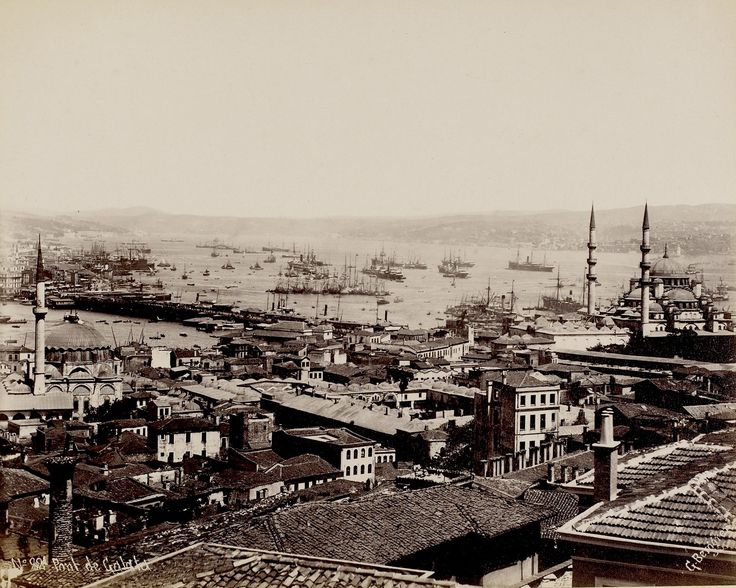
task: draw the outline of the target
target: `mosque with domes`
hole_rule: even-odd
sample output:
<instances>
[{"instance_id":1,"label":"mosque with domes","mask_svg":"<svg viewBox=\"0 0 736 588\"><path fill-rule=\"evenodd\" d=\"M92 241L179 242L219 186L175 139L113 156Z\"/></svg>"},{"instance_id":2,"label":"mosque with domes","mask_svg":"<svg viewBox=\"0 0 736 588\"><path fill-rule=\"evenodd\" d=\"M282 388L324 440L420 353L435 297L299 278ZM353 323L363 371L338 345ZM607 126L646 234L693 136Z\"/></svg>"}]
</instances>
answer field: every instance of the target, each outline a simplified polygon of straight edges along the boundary
<instances>
[{"instance_id":1,"label":"mosque with domes","mask_svg":"<svg viewBox=\"0 0 736 588\"><path fill-rule=\"evenodd\" d=\"M111 347L94 327L79 320L74 316L68 316L62 324L46 332L45 284L43 270L43 263L39 238L36 278L36 304L33 311L35 318L35 345L34 360L28 364L28 374L12 373L0 381L0 421L17 420L32 418L53 418L72 417L81 419L89 410L105 403L122 399L122 361L114 357Z\"/></svg>"},{"instance_id":2,"label":"mosque with domes","mask_svg":"<svg viewBox=\"0 0 736 588\"><path fill-rule=\"evenodd\" d=\"M669 257L666 244L662 257L653 263L648 260L650 251L648 207L645 207L642 229L642 243L640 247L642 255L640 278L632 278L630 282L630 290L619 299L618 304L600 313L601 317L611 317L617 326L626 327L643 337L665 336L671 333L687 331L716 333L730 330L732 326L730 319L725 311L716 308L711 297L705 293L702 284L673 259Z\"/></svg>"}]
</instances>

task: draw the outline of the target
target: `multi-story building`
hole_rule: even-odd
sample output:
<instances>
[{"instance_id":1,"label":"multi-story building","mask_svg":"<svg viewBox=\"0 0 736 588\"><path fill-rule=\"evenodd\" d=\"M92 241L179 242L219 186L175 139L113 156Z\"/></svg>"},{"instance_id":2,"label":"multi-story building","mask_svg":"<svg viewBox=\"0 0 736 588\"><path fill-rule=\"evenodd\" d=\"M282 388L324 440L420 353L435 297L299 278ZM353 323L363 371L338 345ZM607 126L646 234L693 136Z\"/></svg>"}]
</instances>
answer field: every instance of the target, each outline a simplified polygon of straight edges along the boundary
<instances>
[{"instance_id":1,"label":"multi-story building","mask_svg":"<svg viewBox=\"0 0 736 588\"><path fill-rule=\"evenodd\" d=\"M214 458L220 456L221 438L219 428L213 422L200 418L173 417L150 423L148 429L148 435L149 445L157 451L157 460L172 463L181 462L186 457L190 457L195 455Z\"/></svg>"},{"instance_id":2,"label":"multi-story building","mask_svg":"<svg viewBox=\"0 0 736 588\"><path fill-rule=\"evenodd\" d=\"M559 431L559 397L560 387L556 380L535 371L514 371L508 372L504 371L490 376L487 391L476 394L476 420L474 446L474 459L476 471L483 474L483 464L494 458L510 454L521 458L521 463L516 465L514 469L543 462L553 457L554 448L553 443Z\"/></svg>"},{"instance_id":3,"label":"multi-story building","mask_svg":"<svg viewBox=\"0 0 736 588\"><path fill-rule=\"evenodd\" d=\"M27 372L27 367L33 357L33 350L28 348L23 345L0 345L0 376L12 373L18 373L23 374Z\"/></svg>"},{"instance_id":4,"label":"multi-story building","mask_svg":"<svg viewBox=\"0 0 736 588\"><path fill-rule=\"evenodd\" d=\"M289 457L305 453L310 453L318 455L339 469L344 473L344 479L352 481L374 483L376 458L374 450L376 442L356 434L344 428L328 429L320 427L283 430L273 432L273 448L277 453Z\"/></svg>"}]
</instances>

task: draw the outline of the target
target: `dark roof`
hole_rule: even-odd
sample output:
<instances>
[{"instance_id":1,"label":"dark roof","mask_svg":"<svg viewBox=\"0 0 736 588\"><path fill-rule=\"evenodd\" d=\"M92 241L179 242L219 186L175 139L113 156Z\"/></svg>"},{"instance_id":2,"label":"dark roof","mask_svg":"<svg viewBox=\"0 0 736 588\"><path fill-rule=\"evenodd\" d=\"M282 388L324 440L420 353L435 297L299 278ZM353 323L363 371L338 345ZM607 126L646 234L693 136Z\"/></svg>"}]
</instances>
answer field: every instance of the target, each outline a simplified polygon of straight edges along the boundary
<instances>
[{"instance_id":1,"label":"dark roof","mask_svg":"<svg viewBox=\"0 0 736 588\"><path fill-rule=\"evenodd\" d=\"M38 493L48 490L49 486L48 482L41 478L31 473L24 470L4 467L0 467L0 503L5 502L20 497Z\"/></svg>"},{"instance_id":2,"label":"dark roof","mask_svg":"<svg viewBox=\"0 0 736 588\"><path fill-rule=\"evenodd\" d=\"M611 407L616 410L621 414L628 419L654 418L663 419L674 419L678 420L684 418L683 414L648 404L635 402L620 402L612 405L608 405L603 409Z\"/></svg>"},{"instance_id":3,"label":"dark roof","mask_svg":"<svg viewBox=\"0 0 736 588\"><path fill-rule=\"evenodd\" d=\"M559 386L555 381L551 381L548 376L544 376L538 372L532 371L525 371L513 370L507 372L505 375L499 372L493 372L488 375L488 380L500 383L506 378L506 385L513 388L545 386Z\"/></svg>"},{"instance_id":4,"label":"dark roof","mask_svg":"<svg viewBox=\"0 0 736 588\"><path fill-rule=\"evenodd\" d=\"M492 538L538 522L551 515L547 509L528 506L480 489L446 485L392 494L373 495L348 503L326 503L306 504L256 519L248 529L224 526L215 531L207 540L234 540L241 545L323 557L340 557L358 561L368 561L386 564L425 550L471 535Z\"/></svg>"},{"instance_id":5,"label":"dark roof","mask_svg":"<svg viewBox=\"0 0 736 588\"><path fill-rule=\"evenodd\" d=\"M217 425L212 422L205 419L189 417L172 417L161 420L150 423L149 427L154 430L161 432L174 433L181 432L207 431L218 430Z\"/></svg>"},{"instance_id":6,"label":"dark roof","mask_svg":"<svg viewBox=\"0 0 736 588\"><path fill-rule=\"evenodd\" d=\"M200 543L170 554L150 564L150 569L145 571L135 570L109 578L101 586L126 588L132 584L150 587L178 586L182 588L206 586L250 586L262 588L279 588L287 586L317 588L332 587L420 588L424 586L457 586L456 582L435 580L426 577L428 572L311 557L287 555L281 553L261 551L230 546Z\"/></svg>"},{"instance_id":7,"label":"dark roof","mask_svg":"<svg viewBox=\"0 0 736 588\"><path fill-rule=\"evenodd\" d=\"M578 495L562 490L553 490L529 489L523 494L523 499L525 503L546 507L554 511L555 515L543 521L541 529L541 536L546 539L557 539L559 536L557 532L557 527L571 519L577 515L579 511L579 499Z\"/></svg>"},{"instance_id":8,"label":"dark roof","mask_svg":"<svg viewBox=\"0 0 736 588\"><path fill-rule=\"evenodd\" d=\"M269 471L275 473L280 470L280 478L286 482L300 480L315 477L322 477L328 475L333 475L337 476L341 475L341 471L320 457L312 454L303 454L286 460L273 466Z\"/></svg>"}]
</instances>

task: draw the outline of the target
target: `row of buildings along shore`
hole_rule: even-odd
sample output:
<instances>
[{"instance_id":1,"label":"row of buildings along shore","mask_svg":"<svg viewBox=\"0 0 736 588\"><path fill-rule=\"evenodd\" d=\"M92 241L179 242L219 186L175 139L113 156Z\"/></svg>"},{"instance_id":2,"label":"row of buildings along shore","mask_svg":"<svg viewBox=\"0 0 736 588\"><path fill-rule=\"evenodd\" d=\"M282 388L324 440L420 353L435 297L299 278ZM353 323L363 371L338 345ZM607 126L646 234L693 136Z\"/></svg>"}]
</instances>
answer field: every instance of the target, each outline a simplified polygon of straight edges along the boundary
<instances>
[{"instance_id":1,"label":"row of buildings along shore","mask_svg":"<svg viewBox=\"0 0 736 588\"><path fill-rule=\"evenodd\" d=\"M170 346L131 341L112 347L94 326L70 312L63 324L47 329L47 274L39 241L34 278L35 346L1 345L0 354L0 579L11 586L457 586L729 585L736 576L736 370L732 319L667 255L650 262L648 213L644 211L641 276L613 309L596 308L595 217L590 218L586 306L576 313L523 315L490 299L473 301L451 313L444 328L416 329L381 321L371 324L312 320L277 312L193 314L188 321L229 323L210 348Z\"/></svg>"}]
</instances>

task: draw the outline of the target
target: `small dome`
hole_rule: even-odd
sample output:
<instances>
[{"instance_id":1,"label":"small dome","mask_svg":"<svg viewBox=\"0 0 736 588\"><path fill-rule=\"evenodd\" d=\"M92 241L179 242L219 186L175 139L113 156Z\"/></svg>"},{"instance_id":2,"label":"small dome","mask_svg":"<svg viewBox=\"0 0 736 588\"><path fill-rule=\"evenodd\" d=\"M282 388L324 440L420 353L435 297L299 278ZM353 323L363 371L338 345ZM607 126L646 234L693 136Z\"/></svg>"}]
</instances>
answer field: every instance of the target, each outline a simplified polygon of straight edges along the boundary
<instances>
[{"instance_id":1,"label":"small dome","mask_svg":"<svg viewBox=\"0 0 736 588\"><path fill-rule=\"evenodd\" d=\"M45 348L50 349L83 350L104 348L108 348L109 345L101 334L91 325L84 323L65 322L59 326L49 330L46 340Z\"/></svg>"},{"instance_id":2,"label":"small dome","mask_svg":"<svg viewBox=\"0 0 736 588\"><path fill-rule=\"evenodd\" d=\"M663 308L659 303L655 302L651 302L649 308L650 313L654 312L659 313L660 313L664 312Z\"/></svg>"}]
</instances>

